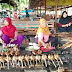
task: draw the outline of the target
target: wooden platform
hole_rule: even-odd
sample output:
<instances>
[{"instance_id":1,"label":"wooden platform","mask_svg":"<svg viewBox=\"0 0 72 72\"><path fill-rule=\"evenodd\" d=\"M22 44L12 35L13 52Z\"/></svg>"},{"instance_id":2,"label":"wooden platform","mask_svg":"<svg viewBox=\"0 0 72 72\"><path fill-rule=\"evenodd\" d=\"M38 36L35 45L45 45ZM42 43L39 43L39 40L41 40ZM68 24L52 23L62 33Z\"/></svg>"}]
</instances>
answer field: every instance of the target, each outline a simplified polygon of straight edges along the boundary
<instances>
[{"instance_id":1,"label":"wooden platform","mask_svg":"<svg viewBox=\"0 0 72 72\"><path fill-rule=\"evenodd\" d=\"M35 35L38 28L39 28L40 22L38 21L29 21L17 20L13 20L12 23L16 28L19 33L19 34L26 35ZM54 27L54 22L52 21L47 21L47 24L50 30L53 30L55 33L56 31ZM0 23L0 27L3 27L4 26L3 23Z\"/></svg>"}]
</instances>

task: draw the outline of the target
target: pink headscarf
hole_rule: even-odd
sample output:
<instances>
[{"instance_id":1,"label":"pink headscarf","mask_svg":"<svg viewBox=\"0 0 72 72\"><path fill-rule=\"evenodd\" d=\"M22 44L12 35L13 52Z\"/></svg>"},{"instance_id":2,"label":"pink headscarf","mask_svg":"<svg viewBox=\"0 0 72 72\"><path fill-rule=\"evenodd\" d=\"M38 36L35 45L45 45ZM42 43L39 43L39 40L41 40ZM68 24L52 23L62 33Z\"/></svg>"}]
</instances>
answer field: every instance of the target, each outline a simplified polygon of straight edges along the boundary
<instances>
[{"instance_id":1,"label":"pink headscarf","mask_svg":"<svg viewBox=\"0 0 72 72\"><path fill-rule=\"evenodd\" d=\"M16 30L15 26L12 25L11 19L6 17L4 20L5 20L10 24L7 26L3 26L1 29L1 30L3 33L4 34L8 36L9 38L13 38L14 36L14 34Z\"/></svg>"}]
</instances>

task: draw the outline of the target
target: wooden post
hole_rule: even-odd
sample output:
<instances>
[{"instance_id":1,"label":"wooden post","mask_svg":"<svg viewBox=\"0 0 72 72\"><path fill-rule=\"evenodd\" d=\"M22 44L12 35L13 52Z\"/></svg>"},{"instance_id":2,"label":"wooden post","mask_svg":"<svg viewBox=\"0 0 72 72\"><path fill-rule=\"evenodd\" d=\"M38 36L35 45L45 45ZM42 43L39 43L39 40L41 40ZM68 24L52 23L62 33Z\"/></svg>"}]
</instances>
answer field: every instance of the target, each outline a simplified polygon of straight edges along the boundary
<instances>
[{"instance_id":1,"label":"wooden post","mask_svg":"<svg viewBox=\"0 0 72 72\"><path fill-rule=\"evenodd\" d=\"M53 10L53 18L55 18L55 15Z\"/></svg>"},{"instance_id":2,"label":"wooden post","mask_svg":"<svg viewBox=\"0 0 72 72\"><path fill-rule=\"evenodd\" d=\"M37 16L38 14L38 6L37 8Z\"/></svg>"},{"instance_id":3,"label":"wooden post","mask_svg":"<svg viewBox=\"0 0 72 72\"><path fill-rule=\"evenodd\" d=\"M67 14L68 12L68 7L67 9Z\"/></svg>"},{"instance_id":4,"label":"wooden post","mask_svg":"<svg viewBox=\"0 0 72 72\"><path fill-rule=\"evenodd\" d=\"M46 0L45 1L45 20L46 18Z\"/></svg>"},{"instance_id":5,"label":"wooden post","mask_svg":"<svg viewBox=\"0 0 72 72\"><path fill-rule=\"evenodd\" d=\"M10 0L9 1L9 12L10 10ZM10 19L11 17L11 12L10 14Z\"/></svg>"},{"instance_id":6,"label":"wooden post","mask_svg":"<svg viewBox=\"0 0 72 72\"><path fill-rule=\"evenodd\" d=\"M61 15L62 13L62 6L61 8Z\"/></svg>"},{"instance_id":7,"label":"wooden post","mask_svg":"<svg viewBox=\"0 0 72 72\"><path fill-rule=\"evenodd\" d=\"M19 0L19 17L20 15L20 11L21 7L20 6L21 0Z\"/></svg>"},{"instance_id":8,"label":"wooden post","mask_svg":"<svg viewBox=\"0 0 72 72\"><path fill-rule=\"evenodd\" d=\"M41 5L40 7L40 18L41 16Z\"/></svg>"},{"instance_id":9,"label":"wooden post","mask_svg":"<svg viewBox=\"0 0 72 72\"><path fill-rule=\"evenodd\" d=\"M56 4L55 13L55 27L58 27L56 26L57 14L57 6L58 0L56 0Z\"/></svg>"}]
</instances>

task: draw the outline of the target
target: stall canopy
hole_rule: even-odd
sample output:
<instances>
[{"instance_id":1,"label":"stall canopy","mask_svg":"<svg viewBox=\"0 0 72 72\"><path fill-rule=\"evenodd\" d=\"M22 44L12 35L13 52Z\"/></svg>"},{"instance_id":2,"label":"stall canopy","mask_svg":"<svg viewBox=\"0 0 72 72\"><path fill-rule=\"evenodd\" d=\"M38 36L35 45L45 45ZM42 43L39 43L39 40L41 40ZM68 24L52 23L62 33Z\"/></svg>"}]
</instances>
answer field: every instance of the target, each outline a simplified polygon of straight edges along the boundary
<instances>
[{"instance_id":1,"label":"stall canopy","mask_svg":"<svg viewBox=\"0 0 72 72\"><path fill-rule=\"evenodd\" d=\"M58 6L71 5L72 5L72 0L58 0L58 4L57 2ZM46 5L53 6L57 5L56 4L56 0L46 0Z\"/></svg>"},{"instance_id":2,"label":"stall canopy","mask_svg":"<svg viewBox=\"0 0 72 72\"><path fill-rule=\"evenodd\" d=\"M38 7L42 6L40 7L45 7L45 0L29 0L29 4L30 8L34 8ZM67 7L65 8L72 7L72 0L58 0L57 4L58 8L59 9L64 8ZM54 10L54 8L56 5L56 0L46 0L46 8L49 9Z\"/></svg>"},{"instance_id":3,"label":"stall canopy","mask_svg":"<svg viewBox=\"0 0 72 72\"><path fill-rule=\"evenodd\" d=\"M12 0L0 0L0 3L7 3L14 7L17 7L17 4Z\"/></svg>"}]
</instances>

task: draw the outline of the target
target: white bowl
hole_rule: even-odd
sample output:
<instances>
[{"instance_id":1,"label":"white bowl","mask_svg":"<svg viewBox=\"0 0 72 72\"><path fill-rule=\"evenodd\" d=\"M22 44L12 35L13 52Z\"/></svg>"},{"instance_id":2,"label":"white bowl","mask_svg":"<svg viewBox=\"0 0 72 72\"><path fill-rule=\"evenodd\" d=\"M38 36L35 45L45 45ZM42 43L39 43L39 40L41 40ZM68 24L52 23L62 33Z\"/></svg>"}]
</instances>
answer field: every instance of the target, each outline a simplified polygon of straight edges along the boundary
<instances>
[{"instance_id":1,"label":"white bowl","mask_svg":"<svg viewBox=\"0 0 72 72\"><path fill-rule=\"evenodd\" d=\"M26 50L31 51L40 49L40 47L36 46L29 46L24 49Z\"/></svg>"}]
</instances>

